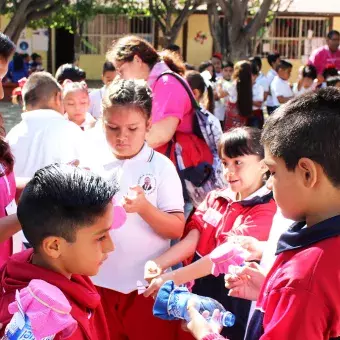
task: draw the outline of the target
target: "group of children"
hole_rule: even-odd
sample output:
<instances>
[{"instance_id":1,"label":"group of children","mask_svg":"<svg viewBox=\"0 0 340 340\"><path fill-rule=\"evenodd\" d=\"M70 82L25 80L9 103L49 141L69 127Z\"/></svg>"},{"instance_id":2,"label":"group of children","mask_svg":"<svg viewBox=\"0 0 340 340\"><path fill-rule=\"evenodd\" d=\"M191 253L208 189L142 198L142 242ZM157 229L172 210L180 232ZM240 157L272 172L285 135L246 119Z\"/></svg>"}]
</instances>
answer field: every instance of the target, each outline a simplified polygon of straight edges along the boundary
<instances>
[{"instance_id":1,"label":"group of children","mask_svg":"<svg viewBox=\"0 0 340 340\"><path fill-rule=\"evenodd\" d=\"M215 101L214 106L210 106L210 110L221 122L224 131L236 126L246 125L255 127L262 128L264 121L264 113L270 115L280 106L295 96L301 95L306 92L329 86L340 87L340 77L337 70L334 65L325 65L325 69L322 76L323 82L318 81L316 68L312 65L307 65L300 68L297 81L292 86L289 81L293 66L289 61L281 59L279 53L271 53L266 57L270 68L266 76L261 72L262 66L262 61L260 57L253 57L247 60L237 62L235 65L231 62L222 63L221 55L214 55L211 62L204 62L200 65L199 70L203 76L205 76L214 92Z\"/></svg>"},{"instance_id":2,"label":"group of children","mask_svg":"<svg viewBox=\"0 0 340 340\"><path fill-rule=\"evenodd\" d=\"M145 80L131 79L128 66L150 73L140 57L122 60L115 58L104 65L103 77L104 87L89 95L81 70L66 66L57 72L56 79L46 72L36 73L29 77L22 90L24 108L23 119L0 143L1 171L0 183L2 216L15 214L15 182L26 176L27 183L19 200L17 214L0 219L0 257L3 265L0 271L0 308L1 336L11 318L7 307L14 299L16 290L25 288L32 279L41 279L60 288L72 306L71 315L79 325L70 339L108 340L139 339L193 339L205 340L221 338L211 324L191 306L188 311L193 320L187 325L192 334L183 331L179 322L157 319L152 315L153 297L164 282L172 279L176 285L191 283L193 292L216 299L237 316L235 326L221 333L233 340L243 339L247 330L246 339L327 339L340 337L338 297L339 273L335 254L338 247L340 194L339 190L340 90L333 88L309 91L293 99L287 87L291 66L288 62L271 59L273 79L268 92L261 86L266 80L259 70L259 60L244 61L215 71L227 79L233 71L234 83L228 86L218 79L214 92L207 93L211 84L199 72L191 71L184 75L196 100L206 107L228 96L230 112L262 111L265 95L271 96L272 102L267 99L268 111L278 109L269 117L262 133L263 117L255 114L240 127L230 129L223 134L219 143L218 154L222 163L225 188L212 191L186 221L181 180L170 159L151 148L146 141L152 128L153 94ZM238 243L250 252L249 260L260 260L259 244L267 242L279 211L278 206L285 218L298 222L282 235L278 243L277 258L269 273L264 273L252 261L237 269L228 277L214 271L209 255L215 249L228 243ZM0 63L5 68L14 49L7 37L0 34ZM32 249L13 251L19 222L27 242ZM305 68L296 92L309 87L306 79L313 75L313 70ZM144 295L138 295L137 282L144 280L151 282ZM256 310L247 327L251 299L258 300ZM182 261L186 265L176 270L170 268ZM114 80L116 69L123 79ZM171 247L171 240L182 240ZM91 104L93 117L87 113ZM79 167L72 164L76 159Z\"/></svg>"}]
</instances>

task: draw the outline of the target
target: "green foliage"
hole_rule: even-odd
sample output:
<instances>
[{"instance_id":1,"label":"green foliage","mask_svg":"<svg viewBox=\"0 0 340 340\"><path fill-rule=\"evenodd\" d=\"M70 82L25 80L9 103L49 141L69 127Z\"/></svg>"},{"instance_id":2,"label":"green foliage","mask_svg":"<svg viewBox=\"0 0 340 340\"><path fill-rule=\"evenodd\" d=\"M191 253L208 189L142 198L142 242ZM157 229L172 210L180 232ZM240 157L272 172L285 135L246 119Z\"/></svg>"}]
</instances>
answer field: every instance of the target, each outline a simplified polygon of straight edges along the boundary
<instances>
[{"instance_id":1,"label":"green foliage","mask_svg":"<svg viewBox=\"0 0 340 340\"><path fill-rule=\"evenodd\" d=\"M114 0L112 1L108 0L104 1L96 0L77 0L69 4L63 4L60 9L51 16L47 18L40 19L30 23L30 27L35 28L47 27L54 28L64 28L74 35L76 26L75 22L85 22L90 20L98 14L104 14L123 15L133 16L138 14L149 15L148 8L143 7L140 1L134 0Z\"/></svg>"}]
</instances>

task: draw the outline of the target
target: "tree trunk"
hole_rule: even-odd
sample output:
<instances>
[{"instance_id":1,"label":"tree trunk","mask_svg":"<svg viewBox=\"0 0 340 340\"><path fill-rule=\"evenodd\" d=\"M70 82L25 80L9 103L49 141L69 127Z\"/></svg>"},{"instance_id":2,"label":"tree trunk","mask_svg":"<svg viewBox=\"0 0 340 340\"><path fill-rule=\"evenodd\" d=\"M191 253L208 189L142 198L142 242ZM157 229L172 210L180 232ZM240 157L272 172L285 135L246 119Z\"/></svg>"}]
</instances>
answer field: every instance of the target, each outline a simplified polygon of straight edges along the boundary
<instances>
[{"instance_id":1,"label":"tree trunk","mask_svg":"<svg viewBox=\"0 0 340 340\"><path fill-rule=\"evenodd\" d=\"M219 20L219 15L216 2L212 1L211 0L208 4L207 9L209 26L211 35L213 40L214 52L221 53L224 55L224 52L222 46L222 40L223 38Z\"/></svg>"},{"instance_id":2,"label":"tree trunk","mask_svg":"<svg viewBox=\"0 0 340 340\"><path fill-rule=\"evenodd\" d=\"M233 41L231 45L232 47L230 55L230 59L235 62L236 61L238 61L246 59L249 57L248 51L249 37L248 39L246 35L239 35L238 39Z\"/></svg>"}]
</instances>

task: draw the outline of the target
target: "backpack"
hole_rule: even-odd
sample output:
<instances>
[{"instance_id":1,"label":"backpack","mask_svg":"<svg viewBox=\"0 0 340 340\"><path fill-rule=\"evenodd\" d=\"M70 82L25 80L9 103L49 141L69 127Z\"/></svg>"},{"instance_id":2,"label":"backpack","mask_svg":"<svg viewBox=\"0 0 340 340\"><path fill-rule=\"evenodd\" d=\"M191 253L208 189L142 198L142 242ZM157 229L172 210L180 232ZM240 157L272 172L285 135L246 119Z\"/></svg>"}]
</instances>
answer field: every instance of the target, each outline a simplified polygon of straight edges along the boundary
<instances>
[{"instance_id":1,"label":"backpack","mask_svg":"<svg viewBox=\"0 0 340 340\"><path fill-rule=\"evenodd\" d=\"M172 160L176 167L182 182L184 198L186 200L190 200L195 208L199 205L210 191L221 188L225 188L226 184L223 177L222 163L218 155L218 144L222 134L222 130L219 120L208 111L202 108L196 101L191 90L188 85L181 76L176 73L169 70L162 73L157 79L167 74L175 77L182 85L186 91L190 99L196 120L196 132L201 138L193 134L176 132L171 141L157 150L165 155Z\"/></svg>"}]
</instances>

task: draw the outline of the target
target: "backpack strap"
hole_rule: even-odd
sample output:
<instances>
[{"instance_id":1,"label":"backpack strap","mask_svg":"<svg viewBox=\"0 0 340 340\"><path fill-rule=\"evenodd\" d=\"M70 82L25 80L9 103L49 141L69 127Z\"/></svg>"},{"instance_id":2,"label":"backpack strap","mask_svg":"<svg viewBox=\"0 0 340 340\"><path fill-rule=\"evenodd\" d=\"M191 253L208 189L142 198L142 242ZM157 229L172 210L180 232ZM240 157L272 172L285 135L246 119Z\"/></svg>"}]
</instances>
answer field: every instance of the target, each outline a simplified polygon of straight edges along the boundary
<instances>
[{"instance_id":1,"label":"backpack strap","mask_svg":"<svg viewBox=\"0 0 340 340\"><path fill-rule=\"evenodd\" d=\"M197 102L193 95L192 91L188 85L180 75L170 70L168 70L163 72L157 77L156 82L164 75L170 75L174 77L179 81L186 91L190 99L193 109L200 109L200 107Z\"/></svg>"}]
</instances>

